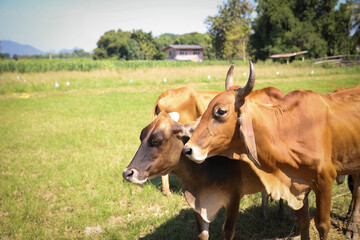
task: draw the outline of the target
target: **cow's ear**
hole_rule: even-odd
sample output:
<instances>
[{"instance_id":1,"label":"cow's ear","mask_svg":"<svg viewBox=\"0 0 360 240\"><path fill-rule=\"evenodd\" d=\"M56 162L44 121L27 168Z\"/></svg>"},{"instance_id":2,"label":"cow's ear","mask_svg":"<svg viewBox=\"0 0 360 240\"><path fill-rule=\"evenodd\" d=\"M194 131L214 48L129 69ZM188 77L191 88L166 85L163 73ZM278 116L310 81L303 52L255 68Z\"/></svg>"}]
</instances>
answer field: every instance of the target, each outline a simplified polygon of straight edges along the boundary
<instances>
[{"instance_id":1,"label":"cow's ear","mask_svg":"<svg viewBox=\"0 0 360 240\"><path fill-rule=\"evenodd\" d=\"M255 165L260 166L260 164L258 160L258 157L256 147L255 138L252 123L252 119L250 113L246 111L242 111L239 118L240 128L240 135L245 145L249 159L253 161Z\"/></svg>"},{"instance_id":2,"label":"cow's ear","mask_svg":"<svg viewBox=\"0 0 360 240\"><path fill-rule=\"evenodd\" d=\"M183 142L185 144L186 144L192 135L196 128L200 120L200 117L198 120L190 123L185 124L177 123L177 124L173 126L173 133L177 135Z\"/></svg>"},{"instance_id":3,"label":"cow's ear","mask_svg":"<svg viewBox=\"0 0 360 240\"><path fill-rule=\"evenodd\" d=\"M197 120L186 124L184 124L185 131L186 133L184 134L190 138L198 125L200 121L201 117L200 116Z\"/></svg>"}]
</instances>

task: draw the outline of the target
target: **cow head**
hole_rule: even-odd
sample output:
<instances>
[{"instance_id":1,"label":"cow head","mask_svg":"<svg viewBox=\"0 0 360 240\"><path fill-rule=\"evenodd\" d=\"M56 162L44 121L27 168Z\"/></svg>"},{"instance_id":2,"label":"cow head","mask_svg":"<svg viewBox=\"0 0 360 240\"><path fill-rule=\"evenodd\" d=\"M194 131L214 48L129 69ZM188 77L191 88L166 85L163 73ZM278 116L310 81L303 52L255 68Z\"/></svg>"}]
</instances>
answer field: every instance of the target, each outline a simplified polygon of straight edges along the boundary
<instances>
[{"instance_id":1,"label":"cow head","mask_svg":"<svg viewBox=\"0 0 360 240\"><path fill-rule=\"evenodd\" d=\"M253 162L259 165L257 155L250 111L246 103L246 96L248 96L254 87L255 79L255 75L252 62L250 60L250 72L248 82L244 88L238 88L232 87L216 96L210 103L207 109L204 113L197 127L189 141L185 146L183 150L186 156L195 162L201 163L207 158L217 155L221 155L230 156L225 152L237 145L241 138L243 145L243 150ZM241 148L241 146L236 146L237 148Z\"/></svg>"},{"instance_id":2,"label":"cow head","mask_svg":"<svg viewBox=\"0 0 360 240\"><path fill-rule=\"evenodd\" d=\"M179 123L189 123L194 121L198 119L203 113L205 109L208 104L201 99L201 93L198 93L197 91L187 87L182 87L177 89L170 89L163 92L159 97L156 102L153 112L153 121L159 113L163 111L168 113L173 112L179 112L180 114ZM225 90L233 86L233 75L234 65L231 65L227 73L225 81ZM211 98L216 95L214 94Z\"/></svg>"},{"instance_id":3,"label":"cow head","mask_svg":"<svg viewBox=\"0 0 360 240\"><path fill-rule=\"evenodd\" d=\"M177 166L181 152L185 143L190 137L192 129L193 123L184 125L177 122L179 116L178 114L161 112L157 118L153 122L143 129L140 136L141 144L130 164L125 169L123 173L123 178L128 181L137 184L143 184L148 179L154 178L158 176L167 174L173 170Z\"/></svg>"}]
</instances>

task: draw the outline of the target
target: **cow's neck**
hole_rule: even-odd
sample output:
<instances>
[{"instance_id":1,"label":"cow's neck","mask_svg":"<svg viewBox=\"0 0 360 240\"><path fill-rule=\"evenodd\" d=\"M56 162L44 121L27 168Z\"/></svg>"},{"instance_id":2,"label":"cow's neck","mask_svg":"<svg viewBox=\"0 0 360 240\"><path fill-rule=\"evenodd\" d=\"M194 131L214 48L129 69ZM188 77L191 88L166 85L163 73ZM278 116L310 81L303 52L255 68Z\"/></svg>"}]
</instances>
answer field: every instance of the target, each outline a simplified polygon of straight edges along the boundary
<instances>
[{"instance_id":1,"label":"cow's neck","mask_svg":"<svg viewBox=\"0 0 360 240\"><path fill-rule=\"evenodd\" d=\"M206 173L203 170L202 172L200 164L195 163L186 158L182 153L178 164L172 172L178 179L180 183L185 198L189 205L197 212L201 215L201 205L202 199L202 191L206 185L206 183L204 184L202 180L207 179L202 176ZM206 219L207 219L207 216L201 216Z\"/></svg>"},{"instance_id":2,"label":"cow's neck","mask_svg":"<svg viewBox=\"0 0 360 240\"><path fill-rule=\"evenodd\" d=\"M270 167L271 169L278 167L277 165L284 163L290 163L287 155L289 147L285 141L279 135L280 130L281 122L284 122L284 111L277 107L269 106L259 103L255 102L251 102L247 104L251 109L252 122L258 156L260 161L265 166L262 166L266 168Z\"/></svg>"},{"instance_id":3,"label":"cow's neck","mask_svg":"<svg viewBox=\"0 0 360 240\"><path fill-rule=\"evenodd\" d=\"M173 172L179 179L183 188L187 188L196 189L199 182L194 180L196 178L201 178L201 177L204 172L202 172L200 168L201 168L200 165L191 161L184 156L184 154L181 154L179 161Z\"/></svg>"}]
</instances>

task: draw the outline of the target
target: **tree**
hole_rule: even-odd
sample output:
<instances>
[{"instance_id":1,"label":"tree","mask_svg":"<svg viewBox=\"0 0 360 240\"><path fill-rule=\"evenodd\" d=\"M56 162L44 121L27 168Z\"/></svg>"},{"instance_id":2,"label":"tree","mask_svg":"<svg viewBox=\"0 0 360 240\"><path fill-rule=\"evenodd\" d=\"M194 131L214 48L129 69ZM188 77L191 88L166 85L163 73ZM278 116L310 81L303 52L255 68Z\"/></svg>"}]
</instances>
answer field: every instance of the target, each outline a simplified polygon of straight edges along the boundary
<instances>
[{"instance_id":1,"label":"tree","mask_svg":"<svg viewBox=\"0 0 360 240\"><path fill-rule=\"evenodd\" d=\"M175 39L179 36L178 35L169 33L166 33L159 36L154 39L155 40L155 44L157 48L157 49L161 50L167 46L175 43Z\"/></svg>"},{"instance_id":2,"label":"tree","mask_svg":"<svg viewBox=\"0 0 360 240\"><path fill-rule=\"evenodd\" d=\"M102 35L97 43L97 48L94 50L93 59L100 59L109 58L125 60L157 60L165 58L165 53L160 50L171 44L188 44L203 45L209 47L205 51L205 57L211 58L211 40L209 34L191 33L182 35L168 34L163 34L158 37L154 38L151 32L147 33L140 30L134 30L131 32L123 31L120 29L116 31L114 30L107 31ZM84 54L81 52L77 52L73 54Z\"/></svg>"},{"instance_id":3,"label":"tree","mask_svg":"<svg viewBox=\"0 0 360 240\"><path fill-rule=\"evenodd\" d=\"M85 51L82 49L77 49L73 51L72 56L73 57L82 58L86 57L90 57L90 54Z\"/></svg>"},{"instance_id":4,"label":"tree","mask_svg":"<svg viewBox=\"0 0 360 240\"><path fill-rule=\"evenodd\" d=\"M250 16L253 10L252 6L245 0L229 0L223 3L223 5L219 7L219 13L215 16L210 16L206 19L205 23L207 26L210 36L212 40L212 45L214 49L217 58L221 58L238 55L240 53L229 53L229 46L236 44L234 41L235 36L244 38L240 41L245 43L250 34L249 28L246 28L245 25L249 26L251 21ZM227 51L225 54L225 47L227 45ZM230 42L226 43L228 37ZM239 24L242 27L238 27Z\"/></svg>"},{"instance_id":5,"label":"tree","mask_svg":"<svg viewBox=\"0 0 360 240\"><path fill-rule=\"evenodd\" d=\"M146 33L141 30L134 30L131 32L123 31L120 29L116 32L113 30L107 32L102 36L100 38L97 44L98 46L94 51L94 59L110 58L128 60L148 60L155 59L159 51L156 47L154 38L152 37L152 33Z\"/></svg>"},{"instance_id":6,"label":"tree","mask_svg":"<svg viewBox=\"0 0 360 240\"><path fill-rule=\"evenodd\" d=\"M346 10L346 5L341 4L339 10L334 10L338 0L319 1L303 0L291 0L287 1L277 0L258 0L258 5L256 9L258 16L255 20L253 26L254 33L250 36L250 44L252 47L255 58L265 60L269 55L287 52L294 52L304 50L308 50L308 57L321 57L326 54L331 55L342 53L343 54L350 53L354 51L353 45L349 36L349 29L348 25L350 14Z\"/></svg>"},{"instance_id":7,"label":"tree","mask_svg":"<svg viewBox=\"0 0 360 240\"><path fill-rule=\"evenodd\" d=\"M245 62L247 55L246 50L249 37L251 32L250 27L248 24L244 24L244 22L238 20L233 22L234 26L233 26L229 28L230 30L225 33L225 38L226 40L224 44L224 55L232 62L233 58L238 57L242 58Z\"/></svg>"},{"instance_id":8,"label":"tree","mask_svg":"<svg viewBox=\"0 0 360 240\"><path fill-rule=\"evenodd\" d=\"M102 48L97 47L99 48L94 49L93 59L95 60L99 59L103 59L107 57L107 54L106 49Z\"/></svg>"},{"instance_id":9,"label":"tree","mask_svg":"<svg viewBox=\"0 0 360 240\"><path fill-rule=\"evenodd\" d=\"M2 54L3 56L2 55L3 59L10 59L10 54L8 53Z\"/></svg>"},{"instance_id":10,"label":"tree","mask_svg":"<svg viewBox=\"0 0 360 240\"><path fill-rule=\"evenodd\" d=\"M127 59L129 58L128 45L131 36L131 32L125 32L119 29L116 33L114 30L113 30L106 32L99 40L97 44L98 46L94 51L94 59L108 58Z\"/></svg>"},{"instance_id":11,"label":"tree","mask_svg":"<svg viewBox=\"0 0 360 240\"><path fill-rule=\"evenodd\" d=\"M334 31L332 33L331 38L329 42L329 49L330 55L347 54L354 53L355 47L356 47L350 35L351 25L351 18L352 12L350 8L345 4L340 4L339 9L335 11L334 18L334 28L333 26Z\"/></svg>"},{"instance_id":12,"label":"tree","mask_svg":"<svg viewBox=\"0 0 360 240\"><path fill-rule=\"evenodd\" d=\"M209 34L203 34L196 32L192 32L194 33L189 33L178 36L177 37L174 41L173 44L180 45L201 45L206 47L208 47L204 49L204 58L207 59L211 59L215 58L215 55L212 49L212 42L211 38Z\"/></svg>"},{"instance_id":13,"label":"tree","mask_svg":"<svg viewBox=\"0 0 360 240\"><path fill-rule=\"evenodd\" d=\"M128 43L128 55L127 60L135 60L142 59L143 57L143 55L141 51L139 43L134 39L130 39Z\"/></svg>"},{"instance_id":14,"label":"tree","mask_svg":"<svg viewBox=\"0 0 360 240\"><path fill-rule=\"evenodd\" d=\"M360 3L359 1L351 0L348 5L347 5L352 14L351 13L350 24L350 31L351 31L354 44L358 46L360 45Z\"/></svg>"},{"instance_id":15,"label":"tree","mask_svg":"<svg viewBox=\"0 0 360 240\"><path fill-rule=\"evenodd\" d=\"M131 39L135 40L139 45L140 50L141 54L141 60L152 60L157 53L158 50L156 49L155 42L152 36L152 32L146 33L141 30L134 30L132 34L131 35Z\"/></svg>"}]
</instances>

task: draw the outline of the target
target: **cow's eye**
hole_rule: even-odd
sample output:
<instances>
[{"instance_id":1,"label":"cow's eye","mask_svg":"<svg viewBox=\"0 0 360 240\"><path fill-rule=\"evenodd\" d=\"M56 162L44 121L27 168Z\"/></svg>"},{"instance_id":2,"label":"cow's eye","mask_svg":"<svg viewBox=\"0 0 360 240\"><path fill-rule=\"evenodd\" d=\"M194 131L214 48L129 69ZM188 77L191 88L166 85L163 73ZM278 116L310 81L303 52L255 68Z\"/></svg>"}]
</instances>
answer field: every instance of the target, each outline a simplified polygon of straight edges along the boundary
<instances>
[{"instance_id":1,"label":"cow's eye","mask_svg":"<svg viewBox=\"0 0 360 240\"><path fill-rule=\"evenodd\" d=\"M162 140L160 139L152 139L150 142L150 147L157 147L161 145L162 144Z\"/></svg>"},{"instance_id":2,"label":"cow's eye","mask_svg":"<svg viewBox=\"0 0 360 240\"><path fill-rule=\"evenodd\" d=\"M228 111L220 108L218 110L217 108L216 115L221 116L225 115L227 112Z\"/></svg>"}]
</instances>

